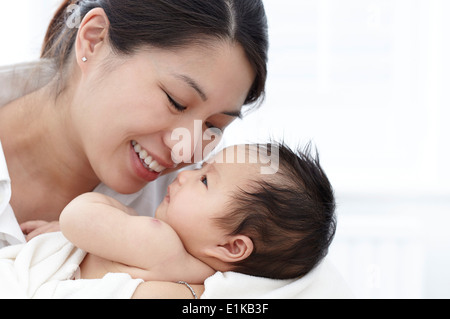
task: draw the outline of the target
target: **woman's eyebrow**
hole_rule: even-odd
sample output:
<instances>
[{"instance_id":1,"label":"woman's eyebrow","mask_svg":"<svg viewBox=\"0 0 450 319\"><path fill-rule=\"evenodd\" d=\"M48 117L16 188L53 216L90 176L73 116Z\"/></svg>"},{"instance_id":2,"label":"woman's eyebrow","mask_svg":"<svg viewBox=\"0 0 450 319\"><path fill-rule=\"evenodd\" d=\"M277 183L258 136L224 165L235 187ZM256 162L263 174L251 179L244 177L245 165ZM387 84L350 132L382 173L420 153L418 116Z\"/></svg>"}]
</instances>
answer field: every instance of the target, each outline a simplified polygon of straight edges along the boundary
<instances>
[{"instance_id":1,"label":"woman's eyebrow","mask_svg":"<svg viewBox=\"0 0 450 319\"><path fill-rule=\"evenodd\" d=\"M207 101L207 96L204 91L201 87L195 80L190 77L186 75L180 74L174 74L176 77L182 80L186 83L197 92L203 101Z\"/></svg>"}]
</instances>

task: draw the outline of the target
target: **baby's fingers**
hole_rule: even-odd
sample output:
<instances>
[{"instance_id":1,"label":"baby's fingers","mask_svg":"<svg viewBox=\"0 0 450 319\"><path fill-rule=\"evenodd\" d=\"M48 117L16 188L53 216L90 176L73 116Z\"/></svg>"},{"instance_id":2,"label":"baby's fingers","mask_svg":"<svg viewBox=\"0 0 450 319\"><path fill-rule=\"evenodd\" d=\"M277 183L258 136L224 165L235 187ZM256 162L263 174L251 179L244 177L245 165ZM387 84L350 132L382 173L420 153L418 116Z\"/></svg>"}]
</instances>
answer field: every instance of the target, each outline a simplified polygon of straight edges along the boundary
<instances>
[{"instance_id":1,"label":"baby's fingers","mask_svg":"<svg viewBox=\"0 0 450 319\"><path fill-rule=\"evenodd\" d=\"M36 229L45 225L49 223L46 221L36 220L34 221L28 221L21 224L20 225L21 231L22 229L23 234L27 235L32 232Z\"/></svg>"},{"instance_id":2,"label":"baby's fingers","mask_svg":"<svg viewBox=\"0 0 450 319\"><path fill-rule=\"evenodd\" d=\"M50 222L44 221L27 221L29 222L22 223L20 226L22 231L26 236L26 240L29 241L33 238L39 235L46 233L60 231L59 221Z\"/></svg>"}]
</instances>

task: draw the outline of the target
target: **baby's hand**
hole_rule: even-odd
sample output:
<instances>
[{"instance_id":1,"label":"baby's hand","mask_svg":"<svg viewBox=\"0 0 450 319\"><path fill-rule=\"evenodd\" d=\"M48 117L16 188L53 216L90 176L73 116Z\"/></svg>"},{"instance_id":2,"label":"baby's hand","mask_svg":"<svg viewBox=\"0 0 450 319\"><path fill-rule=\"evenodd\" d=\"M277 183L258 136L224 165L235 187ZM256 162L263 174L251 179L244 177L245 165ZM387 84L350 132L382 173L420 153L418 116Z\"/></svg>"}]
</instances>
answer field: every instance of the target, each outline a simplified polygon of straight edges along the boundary
<instances>
[{"instance_id":1,"label":"baby's hand","mask_svg":"<svg viewBox=\"0 0 450 319\"><path fill-rule=\"evenodd\" d=\"M36 220L38 221L29 221L21 224L20 227L22 231L26 236L26 240L29 241L33 238L37 236L45 233L56 232L60 231L60 228L59 221L55 221L51 222Z\"/></svg>"}]
</instances>

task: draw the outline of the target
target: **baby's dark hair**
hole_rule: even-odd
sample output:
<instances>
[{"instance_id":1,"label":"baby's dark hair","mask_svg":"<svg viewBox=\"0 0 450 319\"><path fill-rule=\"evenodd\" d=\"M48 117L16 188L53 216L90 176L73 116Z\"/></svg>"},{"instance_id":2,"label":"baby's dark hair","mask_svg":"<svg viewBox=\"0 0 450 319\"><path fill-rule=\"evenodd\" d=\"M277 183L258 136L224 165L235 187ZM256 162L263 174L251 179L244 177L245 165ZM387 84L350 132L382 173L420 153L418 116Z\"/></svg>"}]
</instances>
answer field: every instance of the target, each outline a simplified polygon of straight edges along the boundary
<instances>
[{"instance_id":1,"label":"baby's dark hair","mask_svg":"<svg viewBox=\"0 0 450 319\"><path fill-rule=\"evenodd\" d=\"M252 254L247 258L234 264L233 271L256 276L279 279L297 278L305 275L317 265L326 256L336 230L335 202L333 189L328 179L320 165L317 150L315 156L311 156L311 143L302 150L294 151L284 144L271 143L266 145L257 145L258 149L265 148L265 152L276 149L279 155L279 169L274 175L262 175L251 182L250 190L240 189L233 197L229 207L231 212L224 218L218 219L219 225L231 233L230 235L244 234L252 239L254 247Z\"/></svg>"}]
</instances>

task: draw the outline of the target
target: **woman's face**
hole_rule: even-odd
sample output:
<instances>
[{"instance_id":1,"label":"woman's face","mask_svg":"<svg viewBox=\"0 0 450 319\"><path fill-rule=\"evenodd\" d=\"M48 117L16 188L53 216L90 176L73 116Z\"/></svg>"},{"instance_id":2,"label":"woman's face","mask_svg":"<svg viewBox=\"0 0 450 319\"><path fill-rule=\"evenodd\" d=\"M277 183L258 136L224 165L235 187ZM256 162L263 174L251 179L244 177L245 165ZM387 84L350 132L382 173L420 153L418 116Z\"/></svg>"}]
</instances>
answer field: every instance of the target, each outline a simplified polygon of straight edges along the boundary
<instances>
[{"instance_id":1,"label":"woman's face","mask_svg":"<svg viewBox=\"0 0 450 319\"><path fill-rule=\"evenodd\" d=\"M256 75L247 59L244 50L238 45L219 41L215 45L204 48L197 46L172 51L153 48L139 51L131 57L123 58L110 70L105 71L105 63L97 59L85 62L88 64L82 72L80 82L76 89L71 115L75 124L81 146L92 168L99 179L113 189L121 193L131 193L137 191L160 175L175 170L181 155L185 162L192 163L191 159L202 153L211 141L204 132L209 128L217 128L223 131L239 114Z\"/></svg>"}]
</instances>

